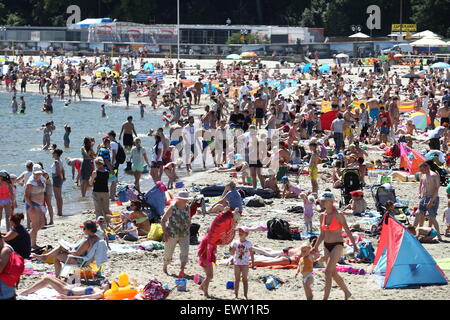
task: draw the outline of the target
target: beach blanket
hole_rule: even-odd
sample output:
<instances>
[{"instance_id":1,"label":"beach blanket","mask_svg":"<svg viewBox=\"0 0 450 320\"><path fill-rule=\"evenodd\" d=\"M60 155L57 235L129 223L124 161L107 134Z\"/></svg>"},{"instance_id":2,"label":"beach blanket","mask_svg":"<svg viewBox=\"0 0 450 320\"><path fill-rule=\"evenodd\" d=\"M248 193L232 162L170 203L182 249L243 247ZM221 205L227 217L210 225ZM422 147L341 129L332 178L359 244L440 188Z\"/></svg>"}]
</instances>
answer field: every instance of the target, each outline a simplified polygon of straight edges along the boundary
<instances>
[{"instance_id":1,"label":"beach blanket","mask_svg":"<svg viewBox=\"0 0 450 320\"><path fill-rule=\"evenodd\" d=\"M130 253L142 251L150 251L162 249L164 248L163 244L157 241L153 241L149 240L141 243L129 244L122 244L110 243L111 250L108 252L115 254Z\"/></svg>"},{"instance_id":2,"label":"beach blanket","mask_svg":"<svg viewBox=\"0 0 450 320\"><path fill-rule=\"evenodd\" d=\"M444 271L450 271L450 258L443 258L441 259L436 259L436 261L439 267Z\"/></svg>"},{"instance_id":3,"label":"beach blanket","mask_svg":"<svg viewBox=\"0 0 450 320\"><path fill-rule=\"evenodd\" d=\"M235 189L245 191L245 192L247 196L251 196L258 195L264 199L268 199L275 198L276 194L273 190L269 189L256 189L249 187L238 187ZM224 193L225 186L208 186L210 187L206 187L201 190L201 194L206 197L215 197L220 196Z\"/></svg>"},{"instance_id":4,"label":"beach blanket","mask_svg":"<svg viewBox=\"0 0 450 320\"><path fill-rule=\"evenodd\" d=\"M32 294L26 296L22 296L18 295L16 300L64 300L62 299L58 299L59 294L56 290L49 288L44 288L39 290ZM78 299L81 300L93 300L91 299Z\"/></svg>"}]
</instances>

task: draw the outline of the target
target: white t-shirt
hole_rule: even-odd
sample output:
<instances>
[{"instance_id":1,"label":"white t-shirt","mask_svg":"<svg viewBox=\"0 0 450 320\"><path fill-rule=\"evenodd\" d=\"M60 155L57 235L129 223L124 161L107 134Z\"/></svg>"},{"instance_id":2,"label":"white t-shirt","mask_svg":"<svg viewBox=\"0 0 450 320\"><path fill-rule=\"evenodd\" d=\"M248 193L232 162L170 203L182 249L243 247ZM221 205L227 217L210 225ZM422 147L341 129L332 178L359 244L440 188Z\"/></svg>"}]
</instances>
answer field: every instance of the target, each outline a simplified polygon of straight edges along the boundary
<instances>
[{"instance_id":1,"label":"white t-shirt","mask_svg":"<svg viewBox=\"0 0 450 320\"><path fill-rule=\"evenodd\" d=\"M113 153L115 150L115 154L117 158L117 155L119 147L118 143L114 141L111 141L110 144L110 148L111 164L113 165L115 164L115 160L114 162L112 161L116 159L113 157Z\"/></svg>"},{"instance_id":2,"label":"white t-shirt","mask_svg":"<svg viewBox=\"0 0 450 320\"><path fill-rule=\"evenodd\" d=\"M444 213L445 221L447 225L450 225L450 209L448 208L446 209L445 209Z\"/></svg>"},{"instance_id":3,"label":"white t-shirt","mask_svg":"<svg viewBox=\"0 0 450 320\"><path fill-rule=\"evenodd\" d=\"M155 144L152 151L152 161L156 162L161 161L162 161L162 159L163 151L158 158L157 149L158 151L160 150L162 151L163 149L163 143L160 141L157 146L156 144Z\"/></svg>"},{"instance_id":4,"label":"white t-shirt","mask_svg":"<svg viewBox=\"0 0 450 320\"><path fill-rule=\"evenodd\" d=\"M249 265L251 256L250 253L250 249L253 247L252 242L248 241L242 242L238 239L233 241L230 246L231 248L235 248L236 250L234 256L234 265Z\"/></svg>"}]
</instances>

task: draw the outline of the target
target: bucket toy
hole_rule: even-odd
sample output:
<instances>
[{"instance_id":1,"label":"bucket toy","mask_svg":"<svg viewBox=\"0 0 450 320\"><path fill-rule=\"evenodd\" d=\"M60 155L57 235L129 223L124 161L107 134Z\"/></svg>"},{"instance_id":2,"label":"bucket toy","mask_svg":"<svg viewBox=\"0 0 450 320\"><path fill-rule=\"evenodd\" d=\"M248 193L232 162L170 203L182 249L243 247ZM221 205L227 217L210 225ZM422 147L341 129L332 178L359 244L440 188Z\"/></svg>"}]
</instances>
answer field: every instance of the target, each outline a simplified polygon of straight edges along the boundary
<instances>
[{"instance_id":1,"label":"bucket toy","mask_svg":"<svg viewBox=\"0 0 450 320\"><path fill-rule=\"evenodd\" d=\"M184 188L185 186L183 182L181 181L175 183L175 188L179 188L177 189L181 188Z\"/></svg>"},{"instance_id":2,"label":"bucket toy","mask_svg":"<svg viewBox=\"0 0 450 320\"><path fill-rule=\"evenodd\" d=\"M226 289L233 290L234 288L234 281L228 281L226 284Z\"/></svg>"},{"instance_id":3,"label":"bucket toy","mask_svg":"<svg viewBox=\"0 0 450 320\"><path fill-rule=\"evenodd\" d=\"M186 292L187 290L187 279L181 278L177 280L175 280L175 284L177 285L177 290L181 292Z\"/></svg>"}]
</instances>

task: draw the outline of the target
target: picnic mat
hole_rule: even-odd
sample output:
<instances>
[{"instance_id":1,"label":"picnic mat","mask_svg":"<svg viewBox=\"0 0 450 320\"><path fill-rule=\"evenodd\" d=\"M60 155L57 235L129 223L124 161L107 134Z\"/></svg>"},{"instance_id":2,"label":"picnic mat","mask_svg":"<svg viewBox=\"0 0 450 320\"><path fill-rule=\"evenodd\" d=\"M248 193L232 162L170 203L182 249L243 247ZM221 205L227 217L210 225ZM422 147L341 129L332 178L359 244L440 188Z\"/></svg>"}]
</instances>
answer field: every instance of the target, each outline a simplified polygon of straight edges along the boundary
<instances>
[{"instance_id":1,"label":"picnic mat","mask_svg":"<svg viewBox=\"0 0 450 320\"><path fill-rule=\"evenodd\" d=\"M443 258L441 259L436 259L436 261L439 267L444 271L450 271L450 258Z\"/></svg>"}]
</instances>

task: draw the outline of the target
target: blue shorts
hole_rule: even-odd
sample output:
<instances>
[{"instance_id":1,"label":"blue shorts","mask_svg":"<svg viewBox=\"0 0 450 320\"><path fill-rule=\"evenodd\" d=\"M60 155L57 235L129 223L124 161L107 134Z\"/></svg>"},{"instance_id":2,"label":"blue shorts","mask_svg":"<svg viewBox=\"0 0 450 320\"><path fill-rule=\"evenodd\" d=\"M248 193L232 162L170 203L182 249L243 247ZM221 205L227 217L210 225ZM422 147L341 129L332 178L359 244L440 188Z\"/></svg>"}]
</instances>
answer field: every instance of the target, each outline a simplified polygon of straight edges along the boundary
<instances>
[{"instance_id":1,"label":"blue shorts","mask_svg":"<svg viewBox=\"0 0 450 320\"><path fill-rule=\"evenodd\" d=\"M439 197L436 198L432 207L428 208L426 208L426 204L430 201L431 197L425 197L421 199L419 203L419 212L420 214L424 214L427 212L428 212L429 218L436 218L439 206Z\"/></svg>"},{"instance_id":2,"label":"blue shorts","mask_svg":"<svg viewBox=\"0 0 450 320\"><path fill-rule=\"evenodd\" d=\"M388 135L390 131L390 128L380 128L380 132L381 134L385 134Z\"/></svg>"},{"instance_id":3,"label":"blue shorts","mask_svg":"<svg viewBox=\"0 0 450 320\"><path fill-rule=\"evenodd\" d=\"M2 281L0 279L0 300L12 299L15 295L15 288L7 285Z\"/></svg>"},{"instance_id":4,"label":"blue shorts","mask_svg":"<svg viewBox=\"0 0 450 320\"><path fill-rule=\"evenodd\" d=\"M370 114L370 117L374 120L372 121L377 121L378 119L379 113L379 109L370 109L369 116Z\"/></svg>"}]
</instances>

